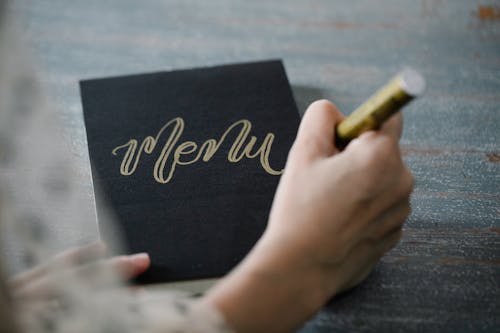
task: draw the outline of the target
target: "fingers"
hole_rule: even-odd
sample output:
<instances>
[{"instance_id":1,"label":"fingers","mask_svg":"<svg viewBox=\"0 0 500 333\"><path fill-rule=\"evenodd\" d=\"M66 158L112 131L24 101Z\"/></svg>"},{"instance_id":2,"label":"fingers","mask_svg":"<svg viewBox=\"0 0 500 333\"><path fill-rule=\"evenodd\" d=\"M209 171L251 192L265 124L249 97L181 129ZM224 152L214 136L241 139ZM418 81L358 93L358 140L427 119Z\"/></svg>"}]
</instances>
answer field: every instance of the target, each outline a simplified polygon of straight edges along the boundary
<instances>
[{"instance_id":1,"label":"fingers","mask_svg":"<svg viewBox=\"0 0 500 333\"><path fill-rule=\"evenodd\" d=\"M363 133L357 138L351 141L346 148L344 152L349 152L357 155L365 161L377 161L385 163L388 158L399 161L401 160L401 156L399 146L399 142L402 132L402 113L398 112L387 120L378 131L368 131Z\"/></svg>"},{"instance_id":2,"label":"fingers","mask_svg":"<svg viewBox=\"0 0 500 333\"><path fill-rule=\"evenodd\" d=\"M374 240L378 240L383 238L397 228L401 228L404 223L409 215L411 211L409 199L399 202L382 214L381 216L371 223L365 235L369 238Z\"/></svg>"},{"instance_id":3,"label":"fingers","mask_svg":"<svg viewBox=\"0 0 500 333\"><path fill-rule=\"evenodd\" d=\"M413 176L409 170L405 166L398 176L394 171L393 181L389 180L385 187L381 187L380 191L365 209L369 221L388 219L383 216L390 216L395 212L401 212L398 214L404 214L408 215L410 211L410 197L413 190Z\"/></svg>"},{"instance_id":4,"label":"fingers","mask_svg":"<svg viewBox=\"0 0 500 333\"><path fill-rule=\"evenodd\" d=\"M339 288L337 292L343 292L357 285L366 279L380 258L391 249L397 245L402 236L402 229L399 227L386 234L382 239L375 241L366 239L358 243L350 252L344 261L345 263L338 272L350 278Z\"/></svg>"},{"instance_id":5,"label":"fingers","mask_svg":"<svg viewBox=\"0 0 500 333\"><path fill-rule=\"evenodd\" d=\"M381 190L374 190L374 188L368 188L364 198L362 193L358 196L365 199L358 203L359 215L358 213L360 223L352 224L349 230L348 235L355 243L364 237L368 237L374 239L378 239L384 236L390 230L403 224L411 211L410 202L410 198L413 187L413 177L410 171L405 167L400 176L394 175L389 181L389 185L380 185ZM364 190L363 185L359 185L354 184L359 189ZM378 177L378 181L382 182L382 177ZM390 172L393 174L398 172Z\"/></svg>"},{"instance_id":6,"label":"fingers","mask_svg":"<svg viewBox=\"0 0 500 333\"><path fill-rule=\"evenodd\" d=\"M95 273L110 271L117 274L121 278L127 280L135 277L146 271L150 267L151 261L149 255L146 253L136 253L138 254L117 256L104 260L99 261L88 265L82 266L76 269L72 270L73 274L80 276L84 276L91 282Z\"/></svg>"},{"instance_id":7,"label":"fingers","mask_svg":"<svg viewBox=\"0 0 500 333\"><path fill-rule=\"evenodd\" d=\"M135 255L125 256L119 256L76 267L71 269L53 270L44 274L13 290L14 297L18 299L37 299L57 297L62 287L67 285L70 280L85 281L85 284L89 286L102 287L115 282L117 276L123 279L130 279L142 273L150 267L150 259L147 253L140 253Z\"/></svg>"},{"instance_id":8,"label":"fingers","mask_svg":"<svg viewBox=\"0 0 500 333\"><path fill-rule=\"evenodd\" d=\"M380 132L389 135L397 140L399 140L402 134L403 124L403 117L402 112L397 112L389 118L382 126L380 129Z\"/></svg>"},{"instance_id":9,"label":"fingers","mask_svg":"<svg viewBox=\"0 0 500 333\"><path fill-rule=\"evenodd\" d=\"M402 112L397 112L393 115L386 121L382 124L379 130L372 130L361 133L359 137L352 140L348 145L349 147L354 142L358 142L359 138L368 136L373 137L373 133L384 136L388 136L395 140L397 143L401 137L402 133L403 125L403 117Z\"/></svg>"},{"instance_id":10,"label":"fingers","mask_svg":"<svg viewBox=\"0 0 500 333\"><path fill-rule=\"evenodd\" d=\"M326 157L330 156L336 152L334 141L334 133L335 127L344 117L332 103L326 100L320 100L311 104L306 111L302 119L295 142L290 153L289 160L299 162L309 162L317 158Z\"/></svg>"},{"instance_id":11,"label":"fingers","mask_svg":"<svg viewBox=\"0 0 500 333\"><path fill-rule=\"evenodd\" d=\"M104 258L107 252L107 248L106 244L99 240L84 246L70 249L59 254L54 257L49 263L52 267L56 266L63 267L68 267L68 268L80 266L100 259Z\"/></svg>"},{"instance_id":12,"label":"fingers","mask_svg":"<svg viewBox=\"0 0 500 333\"><path fill-rule=\"evenodd\" d=\"M84 264L104 257L106 253L106 245L101 241L97 241L83 246L70 249L63 252L57 255L52 259L46 263L37 266L32 269L21 273L12 278L9 282L9 285L14 288L17 288L29 282L49 273L55 267L61 268L61 267L66 266L70 267Z\"/></svg>"},{"instance_id":13,"label":"fingers","mask_svg":"<svg viewBox=\"0 0 500 333\"><path fill-rule=\"evenodd\" d=\"M126 256L116 257L109 260L109 264L115 271L119 273L122 278L127 279L133 278L139 275L144 272L149 268L151 263L149 255L146 253L139 253L134 255Z\"/></svg>"},{"instance_id":14,"label":"fingers","mask_svg":"<svg viewBox=\"0 0 500 333\"><path fill-rule=\"evenodd\" d=\"M379 257L380 257L389 251L397 245L401 239L403 235L403 231L401 227L397 227L388 233L386 235L382 240L380 249L379 253Z\"/></svg>"}]
</instances>

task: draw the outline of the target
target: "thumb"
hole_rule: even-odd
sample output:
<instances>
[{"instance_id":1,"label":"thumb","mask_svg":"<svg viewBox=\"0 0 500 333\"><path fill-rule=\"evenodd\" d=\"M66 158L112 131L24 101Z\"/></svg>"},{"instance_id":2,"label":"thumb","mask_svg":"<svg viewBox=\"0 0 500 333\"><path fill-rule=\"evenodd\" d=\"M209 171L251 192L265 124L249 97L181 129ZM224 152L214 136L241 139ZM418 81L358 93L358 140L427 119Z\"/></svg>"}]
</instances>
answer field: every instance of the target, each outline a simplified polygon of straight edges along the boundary
<instances>
[{"instance_id":1,"label":"thumb","mask_svg":"<svg viewBox=\"0 0 500 333\"><path fill-rule=\"evenodd\" d=\"M314 102L309 106L304 115L300 124L297 136L289 155L289 161L293 163L300 162L310 162L318 158L325 158L331 156L337 152L334 141L335 139L334 131L336 126L344 117L338 110L334 104L327 100L319 100Z\"/></svg>"}]
</instances>

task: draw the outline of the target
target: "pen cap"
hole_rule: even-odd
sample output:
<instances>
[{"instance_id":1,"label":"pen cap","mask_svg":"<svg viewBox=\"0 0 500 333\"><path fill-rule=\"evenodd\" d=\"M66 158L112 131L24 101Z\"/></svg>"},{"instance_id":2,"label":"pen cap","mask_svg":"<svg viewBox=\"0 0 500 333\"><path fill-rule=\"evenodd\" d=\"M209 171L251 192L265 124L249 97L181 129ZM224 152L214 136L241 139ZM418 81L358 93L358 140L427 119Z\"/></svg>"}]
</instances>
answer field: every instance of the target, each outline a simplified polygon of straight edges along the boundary
<instances>
[{"instance_id":1,"label":"pen cap","mask_svg":"<svg viewBox=\"0 0 500 333\"><path fill-rule=\"evenodd\" d=\"M337 142L343 145L366 131L379 128L389 117L401 109L406 104L414 98L422 94L425 89L425 80L416 70L409 68L405 68L400 72L388 83L355 110L337 126L336 132L337 138Z\"/></svg>"},{"instance_id":2,"label":"pen cap","mask_svg":"<svg viewBox=\"0 0 500 333\"><path fill-rule=\"evenodd\" d=\"M401 81L401 88L408 94L415 97L420 96L424 92L425 88L425 81L421 74L415 70L411 68L405 68L395 77L399 77Z\"/></svg>"}]
</instances>

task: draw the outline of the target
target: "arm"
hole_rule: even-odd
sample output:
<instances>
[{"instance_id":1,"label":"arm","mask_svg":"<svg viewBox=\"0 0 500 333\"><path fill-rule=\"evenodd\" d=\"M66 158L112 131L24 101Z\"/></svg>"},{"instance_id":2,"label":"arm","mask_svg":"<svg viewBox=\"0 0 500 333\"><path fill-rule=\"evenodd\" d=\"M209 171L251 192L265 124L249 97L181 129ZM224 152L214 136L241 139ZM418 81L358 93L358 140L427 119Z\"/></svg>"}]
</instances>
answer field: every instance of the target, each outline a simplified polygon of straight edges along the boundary
<instances>
[{"instance_id":1,"label":"arm","mask_svg":"<svg viewBox=\"0 0 500 333\"><path fill-rule=\"evenodd\" d=\"M387 122L380 131L365 133L349 144L344 151L339 152L334 143L334 127L343 117L332 104L326 101L319 101L312 104L305 113L295 142L289 154L287 164L276 193L267 229L247 258L201 300L199 305L216 306L236 332L286 332L298 327L320 309L329 298L356 285L366 278L380 257L398 243L401 236L401 227L410 211L409 198L412 188L412 175L402 162L398 142L402 125L401 114L397 115Z\"/></svg>"}]
</instances>

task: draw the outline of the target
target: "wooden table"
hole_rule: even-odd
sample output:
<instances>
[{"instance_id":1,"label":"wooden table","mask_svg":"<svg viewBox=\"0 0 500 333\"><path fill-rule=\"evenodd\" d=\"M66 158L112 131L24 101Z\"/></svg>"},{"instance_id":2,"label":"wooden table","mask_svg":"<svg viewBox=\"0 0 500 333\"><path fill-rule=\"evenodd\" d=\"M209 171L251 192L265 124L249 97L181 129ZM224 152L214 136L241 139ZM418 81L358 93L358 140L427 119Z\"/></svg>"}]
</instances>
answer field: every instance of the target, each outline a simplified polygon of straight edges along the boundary
<instances>
[{"instance_id":1,"label":"wooden table","mask_svg":"<svg viewBox=\"0 0 500 333\"><path fill-rule=\"evenodd\" d=\"M300 110L317 98L329 98L348 113L405 64L421 69L428 82L427 94L404 110L405 130L402 140L405 158L417 179L412 201L413 211L405 227L405 235L400 245L383 258L367 281L351 292L335 299L300 331L302 332L363 331L461 331L500 330L500 107L500 2L495 0L476 1L468 0L358 0L271 1L197 0L172 1L96 0L62 0L38 1L16 0L12 15L20 16L41 69L40 73L66 126L72 134L72 149L79 163L82 190L88 192L87 209L93 210L91 181L78 85L79 79L274 58L283 58ZM75 241L96 235L76 231L67 237Z\"/></svg>"}]
</instances>

